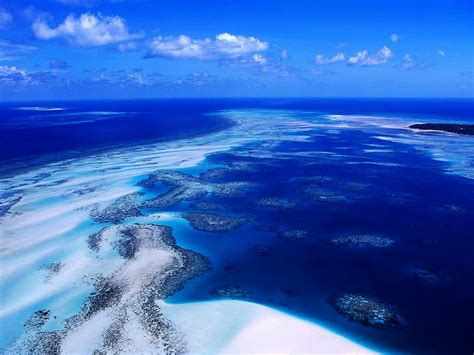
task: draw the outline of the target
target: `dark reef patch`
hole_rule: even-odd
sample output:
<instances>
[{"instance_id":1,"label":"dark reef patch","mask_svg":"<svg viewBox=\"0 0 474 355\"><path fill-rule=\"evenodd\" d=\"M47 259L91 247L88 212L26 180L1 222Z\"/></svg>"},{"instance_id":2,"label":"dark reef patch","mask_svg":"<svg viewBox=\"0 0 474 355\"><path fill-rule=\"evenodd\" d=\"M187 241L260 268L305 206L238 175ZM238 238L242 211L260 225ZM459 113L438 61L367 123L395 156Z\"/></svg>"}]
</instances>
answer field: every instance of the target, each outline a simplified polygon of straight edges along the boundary
<instances>
[{"instance_id":1,"label":"dark reef patch","mask_svg":"<svg viewBox=\"0 0 474 355\"><path fill-rule=\"evenodd\" d=\"M112 223L117 224L122 222L125 218L130 217L140 216L141 214L139 209L140 203L139 205L138 199L143 193L137 192L120 197L104 208L96 208L90 211L90 216L95 222L102 223Z\"/></svg>"},{"instance_id":2,"label":"dark reef patch","mask_svg":"<svg viewBox=\"0 0 474 355\"><path fill-rule=\"evenodd\" d=\"M395 243L392 239L375 235L363 234L359 235L354 235L336 238L332 239L331 242L333 245L340 246L352 246L363 247L386 248L390 247Z\"/></svg>"},{"instance_id":3,"label":"dark reef patch","mask_svg":"<svg viewBox=\"0 0 474 355\"><path fill-rule=\"evenodd\" d=\"M260 185L253 183L236 181L222 182L210 182L205 180L201 177L196 177L192 175L173 171L163 170L151 174L145 179L138 183L138 185L151 188L159 183L172 187L168 191L153 198L147 200L142 203L142 207L147 208L163 208L175 206L185 201L194 202L209 194L216 197L224 198L244 196L253 189L260 187Z\"/></svg>"},{"instance_id":4,"label":"dark reef patch","mask_svg":"<svg viewBox=\"0 0 474 355\"><path fill-rule=\"evenodd\" d=\"M248 290L244 290L239 286L235 285L229 286L231 285L227 285L225 286L219 287L214 289L210 291L210 295L217 298L224 298L237 300L238 299L251 299L253 296L252 292L246 291Z\"/></svg>"},{"instance_id":5,"label":"dark reef patch","mask_svg":"<svg viewBox=\"0 0 474 355\"><path fill-rule=\"evenodd\" d=\"M308 234L307 231L299 229L292 229L290 230L286 230L282 231L279 233L279 237L285 240L299 240L307 238Z\"/></svg>"},{"instance_id":6,"label":"dark reef patch","mask_svg":"<svg viewBox=\"0 0 474 355\"><path fill-rule=\"evenodd\" d=\"M109 231L110 227L105 227L100 230L99 231L88 236L87 240L88 246L90 249L96 252L99 252L100 250L101 243L103 238L103 235L108 229Z\"/></svg>"},{"instance_id":7,"label":"dark reef patch","mask_svg":"<svg viewBox=\"0 0 474 355\"><path fill-rule=\"evenodd\" d=\"M195 213L186 213L181 215L181 217L187 220L193 228L201 231L210 232L227 232L231 230L239 228L250 221L252 219L249 217L239 217L219 215L215 214Z\"/></svg>"},{"instance_id":8,"label":"dark reef patch","mask_svg":"<svg viewBox=\"0 0 474 355\"><path fill-rule=\"evenodd\" d=\"M399 328L404 326L405 321L398 311L392 305L386 304L375 299L358 294L344 294L330 298L329 302L335 309L339 313L350 320L355 321L363 325L378 328L385 328L392 327Z\"/></svg>"},{"instance_id":9,"label":"dark reef patch","mask_svg":"<svg viewBox=\"0 0 474 355\"><path fill-rule=\"evenodd\" d=\"M22 197L20 192L5 192L0 194L0 218L8 214L13 206L17 204L20 201Z\"/></svg>"},{"instance_id":10,"label":"dark reef patch","mask_svg":"<svg viewBox=\"0 0 474 355\"><path fill-rule=\"evenodd\" d=\"M260 207L266 207L278 209L283 210L291 209L295 207L296 207L296 203L288 200L275 197L266 197L256 201L256 203L255 204Z\"/></svg>"}]
</instances>

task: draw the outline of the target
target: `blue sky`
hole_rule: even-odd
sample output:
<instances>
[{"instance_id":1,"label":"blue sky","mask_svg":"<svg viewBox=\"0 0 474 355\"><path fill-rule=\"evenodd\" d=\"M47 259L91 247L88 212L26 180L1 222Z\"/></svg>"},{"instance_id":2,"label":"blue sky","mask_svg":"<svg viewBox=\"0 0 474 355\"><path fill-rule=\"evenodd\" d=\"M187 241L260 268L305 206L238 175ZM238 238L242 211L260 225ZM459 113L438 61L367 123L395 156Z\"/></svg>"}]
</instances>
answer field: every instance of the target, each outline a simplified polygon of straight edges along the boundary
<instances>
[{"instance_id":1,"label":"blue sky","mask_svg":"<svg viewBox=\"0 0 474 355\"><path fill-rule=\"evenodd\" d=\"M261 0L130 1L110 0L3 0L0 4L0 100L104 98L258 96L367 97L474 97L474 1L455 0L407 1L374 0L370 1L314 0L273 1Z\"/></svg>"}]
</instances>

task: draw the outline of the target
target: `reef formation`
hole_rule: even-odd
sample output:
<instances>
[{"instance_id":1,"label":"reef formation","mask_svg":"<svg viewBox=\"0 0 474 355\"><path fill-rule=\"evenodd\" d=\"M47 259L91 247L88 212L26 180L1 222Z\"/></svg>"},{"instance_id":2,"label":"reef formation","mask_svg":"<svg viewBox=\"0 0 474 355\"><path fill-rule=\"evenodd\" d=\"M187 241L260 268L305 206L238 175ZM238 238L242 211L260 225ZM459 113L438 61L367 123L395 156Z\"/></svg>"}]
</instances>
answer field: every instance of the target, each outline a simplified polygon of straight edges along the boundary
<instances>
[{"instance_id":1,"label":"reef formation","mask_svg":"<svg viewBox=\"0 0 474 355\"><path fill-rule=\"evenodd\" d=\"M398 328L404 325L405 321L396 308L391 305L387 304L375 299L358 294L343 294L332 298L328 301L335 309L336 311L350 320L355 321L364 325L379 328L393 327Z\"/></svg>"},{"instance_id":2,"label":"reef formation","mask_svg":"<svg viewBox=\"0 0 474 355\"><path fill-rule=\"evenodd\" d=\"M340 246L354 246L363 247L386 248L390 247L394 244L394 240L385 237L374 235L364 234L359 235L354 235L341 237L332 239L331 242L333 245Z\"/></svg>"},{"instance_id":3,"label":"reef formation","mask_svg":"<svg viewBox=\"0 0 474 355\"><path fill-rule=\"evenodd\" d=\"M99 261L106 263L107 257L111 251L119 254L121 261L114 271L106 270L92 279L92 291L78 313L66 319L64 327L59 330L47 330L48 322L56 317L51 311L46 309L37 310L25 324L25 332L8 351L13 353L17 352L57 354L71 350L77 351L77 344L73 344L81 334L89 334L88 329L94 329L94 339L89 339L94 346L93 353L141 352L144 345L146 349L155 349L157 353L186 353L186 343L184 338L170 321L163 316L160 310L159 302L174 294L183 287L186 282L210 269L210 263L207 258L195 252L177 246L170 227L150 224L134 224L132 225L116 225L103 229L90 238L89 245ZM47 269L57 272L62 271L57 265L48 265Z\"/></svg>"}]
</instances>

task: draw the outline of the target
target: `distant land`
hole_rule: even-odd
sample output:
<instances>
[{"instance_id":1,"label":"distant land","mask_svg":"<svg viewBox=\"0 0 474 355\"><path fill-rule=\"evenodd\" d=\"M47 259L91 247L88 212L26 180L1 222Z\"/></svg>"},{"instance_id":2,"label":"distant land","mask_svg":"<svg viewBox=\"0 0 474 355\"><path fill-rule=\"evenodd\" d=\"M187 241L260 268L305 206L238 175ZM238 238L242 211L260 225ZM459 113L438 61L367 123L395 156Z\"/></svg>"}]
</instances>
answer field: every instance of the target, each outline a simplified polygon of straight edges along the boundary
<instances>
[{"instance_id":1,"label":"distant land","mask_svg":"<svg viewBox=\"0 0 474 355\"><path fill-rule=\"evenodd\" d=\"M423 130L441 131L459 134L468 135L474 135L474 124L458 124L436 123L427 123L425 124L414 124L409 126L409 128Z\"/></svg>"}]
</instances>

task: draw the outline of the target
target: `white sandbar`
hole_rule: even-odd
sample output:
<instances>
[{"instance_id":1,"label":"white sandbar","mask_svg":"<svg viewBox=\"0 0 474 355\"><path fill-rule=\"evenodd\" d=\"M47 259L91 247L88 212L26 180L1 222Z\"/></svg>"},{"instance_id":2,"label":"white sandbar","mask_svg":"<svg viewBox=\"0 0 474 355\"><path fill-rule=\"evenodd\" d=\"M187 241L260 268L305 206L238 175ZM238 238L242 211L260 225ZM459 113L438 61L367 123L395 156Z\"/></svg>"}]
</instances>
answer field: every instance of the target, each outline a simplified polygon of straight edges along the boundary
<instances>
[{"instance_id":1,"label":"white sandbar","mask_svg":"<svg viewBox=\"0 0 474 355\"><path fill-rule=\"evenodd\" d=\"M200 302L184 304L173 304L165 303L161 304L164 314L176 324L178 330L185 333L189 353L256 354L304 354L340 353L349 354L373 354L377 352L314 323L306 321L274 309L254 303L234 300L223 300L221 301Z\"/></svg>"}]
</instances>

